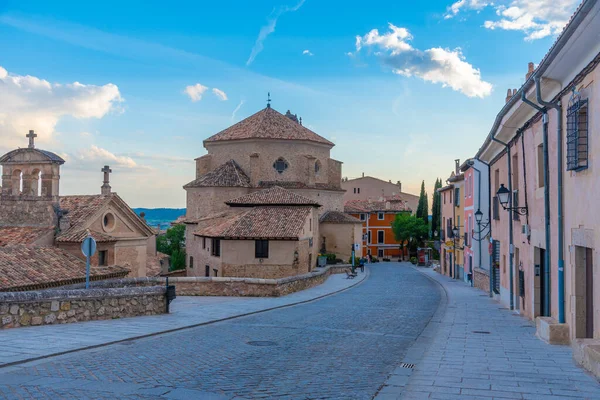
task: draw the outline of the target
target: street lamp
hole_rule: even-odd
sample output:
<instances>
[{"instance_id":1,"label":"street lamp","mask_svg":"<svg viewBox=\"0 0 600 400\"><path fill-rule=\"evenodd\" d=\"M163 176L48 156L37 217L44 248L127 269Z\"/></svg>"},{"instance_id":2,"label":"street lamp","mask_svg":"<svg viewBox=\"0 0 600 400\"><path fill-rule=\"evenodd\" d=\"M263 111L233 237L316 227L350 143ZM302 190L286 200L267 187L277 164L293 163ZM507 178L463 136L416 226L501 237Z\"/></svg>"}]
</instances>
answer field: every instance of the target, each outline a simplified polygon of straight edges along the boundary
<instances>
[{"instance_id":1,"label":"street lamp","mask_svg":"<svg viewBox=\"0 0 600 400\"><path fill-rule=\"evenodd\" d=\"M459 228L455 226L452 231L453 231L453 233L454 237L455 237L459 236L460 232Z\"/></svg>"},{"instance_id":2,"label":"street lamp","mask_svg":"<svg viewBox=\"0 0 600 400\"><path fill-rule=\"evenodd\" d=\"M477 241L480 242L484 239L482 234L484 231L489 225L489 221L488 221L482 225L483 214L479 208L475 213L475 219L478 227L477 231L473 230L472 234L472 238ZM476 236L477 234L478 238Z\"/></svg>"},{"instance_id":3,"label":"street lamp","mask_svg":"<svg viewBox=\"0 0 600 400\"><path fill-rule=\"evenodd\" d=\"M478 224L481 223L483 216L483 214L479 208L475 213L475 219Z\"/></svg>"},{"instance_id":4,"label":"street lamp","mask_svg":"<svg viewBox=\"0 0 600 400\"><path fill-rule=\"evenodd\" d=\"M527 215L528 211L527 207L506 207L509 203L510 191L502 183L496 194L501 205L502 205L503 209L509 211L513 211L521 215Z\"/></svg>"}]
</instances>

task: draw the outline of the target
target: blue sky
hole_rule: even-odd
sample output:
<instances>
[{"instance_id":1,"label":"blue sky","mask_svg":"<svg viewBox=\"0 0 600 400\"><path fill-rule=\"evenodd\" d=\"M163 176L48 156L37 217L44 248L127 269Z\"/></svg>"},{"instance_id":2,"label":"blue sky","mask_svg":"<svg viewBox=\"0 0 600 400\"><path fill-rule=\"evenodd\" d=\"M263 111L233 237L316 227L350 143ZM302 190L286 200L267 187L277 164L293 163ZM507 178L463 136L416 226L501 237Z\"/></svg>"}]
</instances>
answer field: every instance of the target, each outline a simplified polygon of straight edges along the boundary
<instances>
[{"instance_id":1,"label":"blue sky","mask_svg":"<svg viewBox=\"0 0 600 400\"><path fill-rule=\"evenodd\" d=\"M305 126L336 143L331 156L344 162L343 176L356 177L363 173L384 179L401 180L405 189L417 192L423 178L430 192L436 177L447 178L455 159L473 156L487 134L509 88L518 88L524 81L528 61L539 62L578 3L574 0L514 0L490 2L479 0L435 1L422 2L381 0L370 4L346 1L270 0L170 3L162 1L0 1L0 152L26 145L27 129L37 129L39 147L62 154L67 160L61 176L62 194L99 192L102 164L112 165L112 187L133 206L164 207L185 206L185 191L180 187L195 177L193 159L205 153L202 140L265 107L267 92L271 92L273 107L282 113L289 109L303 118Z\"/></svg>"}]
</instances>

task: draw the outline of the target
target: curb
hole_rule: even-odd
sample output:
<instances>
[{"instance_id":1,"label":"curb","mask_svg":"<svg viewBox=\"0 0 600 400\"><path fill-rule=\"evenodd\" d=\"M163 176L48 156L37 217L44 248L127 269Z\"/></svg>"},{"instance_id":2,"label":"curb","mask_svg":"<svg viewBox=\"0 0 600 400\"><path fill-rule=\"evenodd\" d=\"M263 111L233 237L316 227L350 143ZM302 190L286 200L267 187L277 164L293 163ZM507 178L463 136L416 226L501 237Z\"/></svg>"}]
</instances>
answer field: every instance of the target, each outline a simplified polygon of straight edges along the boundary
<instances>
[{"instance_id":1,"label":"curb","mask_svg":"<svg viewBox=\"0 0 600 400\"><path fill-rule=\"evenodd\" d=\"M338 294L355 287L366 281L370 274L369 268L365 268L365 272L362 279L345 288L329 293L310 299L260 310L200 323L180 327L127 338L108 342L50 354L7 363L0 365L0 370L9 367L13 367L18 365L69 354L77 352L99 348L115 344L151 337L180 331L193 328L230 320L243 317L262 313L274 310L295 306L319 300L333 295Z\"/></svg>"}]
</instances>

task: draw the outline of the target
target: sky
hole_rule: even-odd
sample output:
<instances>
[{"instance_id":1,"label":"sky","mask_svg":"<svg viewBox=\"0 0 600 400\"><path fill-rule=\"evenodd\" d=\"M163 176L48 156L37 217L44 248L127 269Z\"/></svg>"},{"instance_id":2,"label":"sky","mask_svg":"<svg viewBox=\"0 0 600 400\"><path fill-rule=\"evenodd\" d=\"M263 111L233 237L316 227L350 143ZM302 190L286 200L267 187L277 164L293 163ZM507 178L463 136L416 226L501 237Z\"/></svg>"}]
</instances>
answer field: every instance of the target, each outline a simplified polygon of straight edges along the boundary
<instances>
[{"instance_id":1,"label":"sky","mask_svg":"<svg viewBox=\"0 0 600 400\"><path fill-rule=\"evenodd\" d=\"M448 178L456 159L472 158L488 133L509 89L523 85L528 62L539 63L578 5L580 0L438 0L426 1L381 0L371 3L336 0L239 0L172 2L145 0L87 2L73 1L0 0L0 153L28 145L25 135L31 128L37 132L36 147L55 152L66 160L61 171L61 194L98 194L102 183L102 165L112 166L111 187L133 207L185 207L185 192L181 187L195 178L194 159L206 153L202 140L264 108L270 91L273 108L283 113L288 110L302 117L304 125L336 144L331 157L343 162L343 176L351 178L364 174L403 183L403 191L418 193L422 179L430 195L436 178Z\"/></svg>"}]
</instances>

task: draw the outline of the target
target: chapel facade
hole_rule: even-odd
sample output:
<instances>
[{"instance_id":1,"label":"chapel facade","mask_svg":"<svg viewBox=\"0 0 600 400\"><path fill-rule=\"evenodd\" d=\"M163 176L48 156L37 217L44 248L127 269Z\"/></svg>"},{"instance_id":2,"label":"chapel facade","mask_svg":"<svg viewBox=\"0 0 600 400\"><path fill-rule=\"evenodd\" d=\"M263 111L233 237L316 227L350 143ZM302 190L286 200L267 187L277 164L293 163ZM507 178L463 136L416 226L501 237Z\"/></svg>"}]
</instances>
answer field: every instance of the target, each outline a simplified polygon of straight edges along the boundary
<instances>
[{"instance_id":1,"label":"chapel facade","mask_svg":"<svg viewBox=\"0 0 600 400\"><path fill-rule=\"evenodd\" d=\"M208 153L196 159L196 178L184 187L187 197L186 228L187 276L215 276L276 278L309 272L316 266L318 252L335 252L341 256L349 255L354 244L360 245L360 221L343 214L342 163L330 157L333 143L302 125L302 121L288 111L284 116L269 105L264 109L205 140L203 144ZM327 247L328 243L335 244L332 249Z\"/></svg>"},{"instance_id":2,"label":"chapel facade","mask_svg":"<svg viewBox=\"0 0 600 400\"><path fill-rule=\"evenodd\" d=\"M29 131L29 147L12 150L0 157L0 165L2 169L2 185L0 193L0 269L7 280L3 283L6 289L15 288L50 287L73 282L85 278L85 259L81 252L81 243L89 235L97 241L97 251L91 261L93 272L99 279L128 276L142 277L152 273L146 267L156 255L156 234L127 204L118 194L111 191L108 177L111 170L107 165L100 171L104 173L104 181L99 194L60 196L60 168L65 162L61 157L52 152L35 148L36 133ZM48 260L71 267L68 274L54 267ZM19 263L11 262L17 256Z\"/></svg>"}]
</instances>

